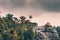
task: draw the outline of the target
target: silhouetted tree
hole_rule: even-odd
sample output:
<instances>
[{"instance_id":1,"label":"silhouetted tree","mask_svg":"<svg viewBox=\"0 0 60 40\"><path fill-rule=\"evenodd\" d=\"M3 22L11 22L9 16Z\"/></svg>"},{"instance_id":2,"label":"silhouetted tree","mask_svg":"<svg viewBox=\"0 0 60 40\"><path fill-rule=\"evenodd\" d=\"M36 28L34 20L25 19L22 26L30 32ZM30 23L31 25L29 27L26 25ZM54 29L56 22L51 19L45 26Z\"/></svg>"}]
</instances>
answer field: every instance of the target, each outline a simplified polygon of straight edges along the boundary
<instances>
[{"instance_id":1,"label":"silhouetted tree","mask_svg":"<svg viewBox=\"0 0 60 40\"><path fill-rule=\"evenodd\" d=\"M32 15L30 15L29 17L31 20L32 16Z\"/></svg>"}]
</instances>

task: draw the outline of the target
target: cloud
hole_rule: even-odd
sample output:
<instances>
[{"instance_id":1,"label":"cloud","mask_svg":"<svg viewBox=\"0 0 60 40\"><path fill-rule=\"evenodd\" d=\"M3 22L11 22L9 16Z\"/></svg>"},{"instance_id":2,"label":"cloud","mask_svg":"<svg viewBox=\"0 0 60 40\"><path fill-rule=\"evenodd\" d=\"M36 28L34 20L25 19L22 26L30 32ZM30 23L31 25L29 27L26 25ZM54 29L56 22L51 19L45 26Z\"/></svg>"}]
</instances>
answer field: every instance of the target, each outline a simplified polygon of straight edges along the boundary
<instances>
[{"instance_id":1,"label":"cloud","mask_svg":"<svg viewBox=\"0 0 60 40\"><path fill-rule=\"evenodd\" d=\"M23 0L0 0L0 6L4 7L5 8L13 8L24 7L25 3L25 1Z\"/></svg>"},{"instance_id":2,"label":"cloud","mask_svg":"<svg viewBox=\"0 0 60 40\"><path fill-rule=\"evenodd\" d=\"M51 11L60 11L60 0L37 0L37 2L39 5L37 6L41 6L44 10Z\"/></svg>"},{"instance_id":3,"label":"cloud","mask_svg":"<svg viewBox=\"0 0 60 40\"><path fill-rule=\"evenodd\" d=\"M20 8L29 7L30 9L30 7L38 9L41 9L49 11L60 11L60 0L27 0L29 1L25 0L0 0L0 6L2 6L4 8L9 8L7 9L11 8L15 9L16 8Z\"/></svg>"}]
</instances>

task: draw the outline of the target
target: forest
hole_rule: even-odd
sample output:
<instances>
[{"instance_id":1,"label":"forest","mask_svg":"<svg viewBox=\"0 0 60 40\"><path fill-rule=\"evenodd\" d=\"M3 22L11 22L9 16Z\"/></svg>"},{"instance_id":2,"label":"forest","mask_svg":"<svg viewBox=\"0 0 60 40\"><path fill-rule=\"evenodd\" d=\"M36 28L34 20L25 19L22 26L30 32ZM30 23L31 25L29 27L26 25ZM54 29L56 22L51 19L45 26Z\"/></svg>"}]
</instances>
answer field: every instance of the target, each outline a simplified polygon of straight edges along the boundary
<instances>
[{"instance_id":1,"label":"forest","mask_svg":"<svg viewBox=\"0 0 60 40\"><path fill-rule=\"evenodd\" d=\"M34 29L32 28L38 24L36 23L30 22L30 20L27 20L26 21L26 17L24 16L20 16L19 19L15 17L13 17L13 14L7 14L6 17L1 17L0 15L0 40L33 40L35 35L35 34L32 29ZM29 16L30 19L33 17L31 16Z\"/></svg>"},{"instance_id":2,"label":"forest","mask_svg":"<svg viewBox=\"0 0 60 40\"><path fill-rule=\"evenodd\" d=\"M0 40L60 40L60 26L57 26L57 27L54 26L54 27L51 25L49 23L45 24L44 27L42 26L43 28L42 29L38 27L38 24L36 22L31 22L30 19L32 19L33 18L32 15L29 16L29 19L26 19L27 17L24 16L21 16L18 18L17 17L14 17L14 15L13 14L7 14L5 17L2 17L0 16ZM33 30L36 26L38 29L35 30L35 33L34 30ZM48 39L44 38L44 35L48 37ZM49 36L46 35L49 35ZM39 30L37 31L37 30ZM40 31L38 32L38 31ZM41 27L41 26L40 27ZM43 31L44 30L44 31ZM47 34L46 34L47 33Z\"/></svg>"}]
</instances>

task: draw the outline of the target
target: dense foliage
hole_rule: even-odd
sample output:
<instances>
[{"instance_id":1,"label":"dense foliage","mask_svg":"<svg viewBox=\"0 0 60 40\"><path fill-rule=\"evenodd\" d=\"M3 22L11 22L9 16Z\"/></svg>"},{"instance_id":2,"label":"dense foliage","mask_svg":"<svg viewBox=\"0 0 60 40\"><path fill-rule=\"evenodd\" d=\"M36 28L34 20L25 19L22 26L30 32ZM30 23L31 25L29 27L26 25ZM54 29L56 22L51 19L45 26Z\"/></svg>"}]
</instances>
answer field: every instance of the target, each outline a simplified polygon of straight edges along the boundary
<instances>
[{"instance_id":1,"label":"dense foliage","mask_svg":"<svg viewBox=\"0 0 60 40\"><path fill-rule=\"evenodd\" d=\"M33 40L34 36L34 33L32 29L33 28L32 24L34 23L30 22L30 20L26 20L26 17L24 16L19 17L19 19L15 17L13 17L13 14L7 14L6 17L0 17L0 40ZM32 17L33 16L28 17L31 19ZM36 22L34 26L37 25Z\"/></svg>"},{"instance_id":2,"label":"dense foliage","mask_svg":"<svg viewBox=\"0 0 60 40\"><path fill-rule=\"evenodd\" d=\"M34 29L34 27L36 27L37 26L37 23L30 22L31 21L26 19L26 17L25 16L21 16L19 18L14 17L13 14L8 14L5 17L0 17L0 40L36 40L39 39L40 40L40 39L44 39L44 35L46 35L46 34L42 35L41 32L43 33L46 33L46 32L49 33L47 35L49 34L51 37L49 37L50 39L54 37L57 39L59 39L60 38L60 27L58 27L56 28L51 26L49 23L45 24L45 26L43 26L44 27L43 30L39 28L35 30L35 33L33 29ZM54 33L54 30L56 30L57 31L58 37L56 38L56 36L54 36L56 32ZM32 19L32 16L30 15L29 18ZM41 30L41 32L38 32L39 30ZM51 27L49 28L49 27ZM46 28L44 29L44 28ZM52 29L52 28L54 28ZM38 31L37 31L38 30ZM58 38L59 37L59 38Z\"/></svg>"}]
</instances>

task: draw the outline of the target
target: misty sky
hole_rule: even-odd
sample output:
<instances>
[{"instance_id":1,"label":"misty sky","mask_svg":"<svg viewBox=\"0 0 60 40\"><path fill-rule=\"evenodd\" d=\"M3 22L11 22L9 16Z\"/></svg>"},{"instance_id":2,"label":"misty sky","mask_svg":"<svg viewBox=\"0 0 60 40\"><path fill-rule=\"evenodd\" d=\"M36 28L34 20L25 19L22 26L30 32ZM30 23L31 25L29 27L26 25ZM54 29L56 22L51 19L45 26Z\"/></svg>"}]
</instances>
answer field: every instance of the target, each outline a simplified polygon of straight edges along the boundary
<instances>
[{"instance_id":1,"label":"misty sky","mask_svg":"<svg viewBox=\"0 0 60 40\"><path fill-rule=\"evenodd\" d=\"M30 20L33 22L37 22L39 25L43 25L47 22L49 22L53 25L57 25L56 26L60 25L60 0L0 0L0 11L1 11L0 15L3 16L4 16L8 13L14 14L14 16L18 17L22 15L26 16L28 20L29 15L32 15L34 17Z\"/></svg>"}]
</instances>

